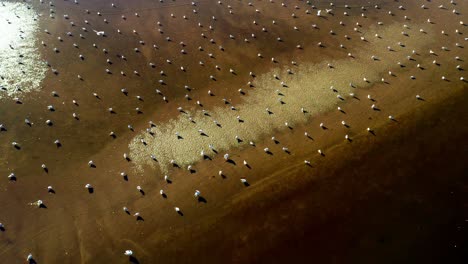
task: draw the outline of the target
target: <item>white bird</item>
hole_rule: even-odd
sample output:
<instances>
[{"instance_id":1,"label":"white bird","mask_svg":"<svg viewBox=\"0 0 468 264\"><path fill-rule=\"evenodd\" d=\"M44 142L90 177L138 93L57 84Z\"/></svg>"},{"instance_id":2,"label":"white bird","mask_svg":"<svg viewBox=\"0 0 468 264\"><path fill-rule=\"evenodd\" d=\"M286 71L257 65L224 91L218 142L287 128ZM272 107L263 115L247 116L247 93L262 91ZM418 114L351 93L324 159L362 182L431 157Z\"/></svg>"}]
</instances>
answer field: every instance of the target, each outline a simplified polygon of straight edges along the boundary
<instances>
[{"instance_id":1,"label":"white bird","mask_svg":"<svg viewBox=\"0 0 468 264\"><path fill-rule=\"evenodd\" d=\"M98 31L93 29L94 32L99 36L104 36L105 34L105 32L103 31Z\"/></svg>"},{"instance_id":2,"label":"white bird","mask_svg":"<svg viewBox=\"0 0 468 264\"><path fill-rule=\"evenodd\" d=\"M132 256L133 255L133 251L131 250L125 250L124 255L127 256Z\"/></svg>"},{"instance_id":3,"label":"white bird","mask_svg":"<svg viewBox=\"0 0 468 264\"><path fill-rule=\"evenodd\" d=\"M38 201L34 203L39 207L41 207L43 205L43 201L42 200L38 200Z\"/></svg>"}]
</instances>

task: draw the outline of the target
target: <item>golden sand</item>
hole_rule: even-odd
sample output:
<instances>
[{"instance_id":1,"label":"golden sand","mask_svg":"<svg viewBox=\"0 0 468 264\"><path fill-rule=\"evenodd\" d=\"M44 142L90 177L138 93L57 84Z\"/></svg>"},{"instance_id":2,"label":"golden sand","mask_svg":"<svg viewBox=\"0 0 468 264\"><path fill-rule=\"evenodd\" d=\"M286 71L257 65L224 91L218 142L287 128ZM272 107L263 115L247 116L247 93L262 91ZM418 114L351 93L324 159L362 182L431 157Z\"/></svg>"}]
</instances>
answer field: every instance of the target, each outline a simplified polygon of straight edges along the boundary
<instances>
[{"instance_id":1,"label":"golden sand","mask_svg":"<svg viewBox=\"0 0 468 264\"><path fill-rule=\"evenodd\" d=\"M264 136L271 135L275 129L293 129L296 124L306 122L317 113L327 111L337 106L341 101L350 99L350 93L357 93L388 76L388 71L397 67L397 61L405 62L413 50L422 52L432 41L431 34L419 33L419 26L404 30L403 23L373 27L366 32L356 33L351 37L356 38L365 37L360 50L350 51L353 57L316 64L303 63L297 67L291 66L293 74L288 74L286 67L276 68L254 79L254 86L241 105L234 105L236 110L231 110L228 103L225 108L217 107L206 115L200 110L187 111L175 119L152 128L153 136L144 132L135 137L129 145L130 154L138 169L142 169L144 165L154 166L158 164L163 172L167 172L172 159L180 166L187 166L202 159L201 151L210 156L216 155L209 147L210 143L218 153L224 155L229 148L246 146ZM402 30L412 34L409 38L402 35ZM388 51L387 46L391 46L394 51ZM156 156L157 164L150 156ZM202 130L207 135L202 135L198 130ZM397 45L401 41L405 47ZM244 121L239 123L237 116ZM215 125L216 120L222 127ZM243 141L238 142L236 136ZM377 56L375 61L371 56ZM192 116L193 122L188 119ZM271 113L266 112L267 107ZM176 137L177 132L181 138ZM381 37L376 37L377 32ZM317 120L317 125L322 121ZM302 112L302 107L306 112Z\"/></svg>"}]
</instances>

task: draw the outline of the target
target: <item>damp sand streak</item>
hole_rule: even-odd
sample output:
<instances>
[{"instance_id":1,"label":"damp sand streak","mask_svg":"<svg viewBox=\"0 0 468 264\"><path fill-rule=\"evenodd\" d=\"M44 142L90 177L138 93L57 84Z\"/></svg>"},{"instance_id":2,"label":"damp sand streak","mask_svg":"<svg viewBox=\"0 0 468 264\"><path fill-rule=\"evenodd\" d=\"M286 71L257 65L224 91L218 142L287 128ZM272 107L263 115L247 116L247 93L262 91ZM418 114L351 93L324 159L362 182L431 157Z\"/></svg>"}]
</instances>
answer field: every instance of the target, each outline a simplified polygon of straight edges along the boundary
<instances>
[{"instance_id":1,"label":"damp sand streak","mask_svg":"<svg viewBox=\"0 0 468 264\"><path fill-rule=\"evenodd\" d=\"M288 74L285 67L272 69L269 73L258 76L254 81L254 86L241 104L233 106L238 110L233 111L228 103L223 107L215 107L206 115L200 110L187 111L176 118L166 123L162 123L151 129L154 135L142 132L129 143L130 153L137 170L142 170L145 165L158 166L165 173L171 165L170 161L174 160L180 166L191 165L202 159L201 151L211 157L216 154L208 148L211 143L218 154L228 153L229 148L247 146L250 141L254 142L265 136L272 135L275 130L287 129L286 122L293 128L297 124L306 122L318 114L334 108L342 102L336 95L341 95L346 101L350 99L349 93L355 93L371 87L373 82L378 82L383 77L387 78L389 70L396 69L398 61L405 62L413 50L421 51L428 50L428 46L435 40L431 32L419 33L420 25L414 25L409 29L405 29L409 37L402 36L403 25L398 23L386 26L372 27L367 31L352 37L357 39L362 35L369 41L359 41L359 50L354 47L348 47L354 58L326 61L319 64L308 64L304 62L297 67L293 68L294 74ZM397 46L400 41L404 43L405 47ZM372 55L377 56L378 60L371 60ZM199 133L199 129L204 130L205 136ZM332 70L327 67L328 62L333 66ZM273 78L274 74L278 75L280 80ZM339 92L331 91L331 85ZM389 45L395 50L387 51ZM151 155L156 156L157 162L152 159ZM178 140L176 132L183 138ZM243 141L237 142L236 135ZM308 112L303 115L301 108ZM381 38L374 37L377 32ZM350 87L352 82L357 88ZM268 115L267 108L273 113ZM221 126L214 124L215 119ZM239 122L237 116L244 121ZM192 116L193 122L188 119Z\"/></svg>"}]
</instances>

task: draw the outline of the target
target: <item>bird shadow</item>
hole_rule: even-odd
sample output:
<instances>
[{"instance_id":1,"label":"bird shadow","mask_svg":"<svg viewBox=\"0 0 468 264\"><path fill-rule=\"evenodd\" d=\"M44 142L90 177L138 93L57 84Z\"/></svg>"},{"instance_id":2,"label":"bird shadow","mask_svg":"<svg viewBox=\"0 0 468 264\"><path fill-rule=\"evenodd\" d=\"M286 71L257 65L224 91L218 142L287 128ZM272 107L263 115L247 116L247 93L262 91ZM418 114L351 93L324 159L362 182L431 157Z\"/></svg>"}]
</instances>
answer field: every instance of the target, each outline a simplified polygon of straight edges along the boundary
<instances>
[{"instance_id":1,"label":"bird shadow","mask_svg":"<svg viewBox=\"0 0 468 264\"><path fill-rule=\"evenodd\" d=\"M90 187L92 188L88 188L88 192L91 194L95 193L94 192L94 188Z\"/></svg>"},{"instance_id":2,"label":"bird shadow","mask_svg":"<svg viewBox=\"0 0 468 264\"><path fill-rule=\"evenodd\" d=\"M207 201L204 197L200 196L198 198L198 202L205 203L207 203Z\"/></svg>"},{"instance_id":3,"label":"bird shadow","mask_svg":"<svg viewBox=\"0 0 468 264\"><path fill-rule=\"evenodd\" d=\"M236 165L236 162L234 160L230 159L228 159L227 162L231 164Z\"/></svg>"},{"instance_id":4,"label":"bird shadow","mask_svg":"<svg viewBox=\"0 0 468 264\"><path fill-rule=\"evenodd\" d=\"M135 257L134 256L130 256L129 258L129 262L133 264L140 264L139 260Z\"/></svg>"}]
</instances>

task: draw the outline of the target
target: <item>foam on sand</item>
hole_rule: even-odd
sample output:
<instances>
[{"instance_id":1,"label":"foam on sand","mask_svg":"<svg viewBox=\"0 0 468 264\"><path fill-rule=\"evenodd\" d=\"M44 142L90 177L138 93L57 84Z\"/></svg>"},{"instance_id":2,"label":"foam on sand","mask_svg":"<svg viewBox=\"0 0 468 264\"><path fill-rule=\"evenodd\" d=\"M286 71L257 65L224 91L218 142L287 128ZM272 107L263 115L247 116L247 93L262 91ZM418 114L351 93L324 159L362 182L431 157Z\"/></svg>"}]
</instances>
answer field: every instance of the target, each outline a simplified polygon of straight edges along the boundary
<instances>
[{"instance_id":1,"label":"foam on sand","mask_svg":"<svg viewBox=\"0 0 468 264\"><path fill-rule=\"evenodd\" d=\"M427 45L433 42L432 34L419 33L419 27L414 24L411 30L406 30L412 37L402 37L403 24L394 24L387 26L376 26L361 34L352 37L356 39L352 43L359 45L360 50L348 47L347 52L352 52L354 58L348 58L316 64L303 64L293 68L295 74L288 74L286 68L277 68L268 73L257 77L254 82L255 86L242 104L233 106L238 110L231 110L229 104L224 107L216 107L206 115L201 111L181 113L179 117L166 123L159 124L151 130L155 136L142 132L129 143L130 154L138 169L142 169L144 164L154 166L158 164L163 172L168 171L171 159L181 166L192 164L202 159L201 151L210 156L216 154L208 148L211 143L220 155L237 146L243 146L264 136L269 135L276 129L288 129L285 123L292 127L299 123L305 123L312 115L333 109L341 100L336 95L341 95L345 101L349 98L349 93L371 86L373 82L380 81L383 76L387 77L390 69L397 67L397 62L407 60L406 56L411 55L411 51L427 49ZM398 41L404 41L405 47L397 46ZM366 37L367 41L358 40L360 36ZM395 51L391 52L386 49L390 45ZM155 156L159 163L151 159L151 155ZM350 87L350 83L356 84L357 88ZM237 142L236 135L241 139L241 143ZM377 60L372 60L371 55L376 56ZM183 138L178 140L176 132ZM200 135L200 128L206 135ZM329 87L333 85L337 93ZM377 32L381 38L374 37ZM274 73L280 78L275 80ZM307 113L300 112L302 107ZM221 126L214 124L215 119ZM237 116L244 121L239 122ZM334 68L327 67L328 63ZM190 116L194 122L189 121ZM270 115L265 108L270 110ZM365 77L369 82L364 81Z\"/></svg>"}]
</instances>

